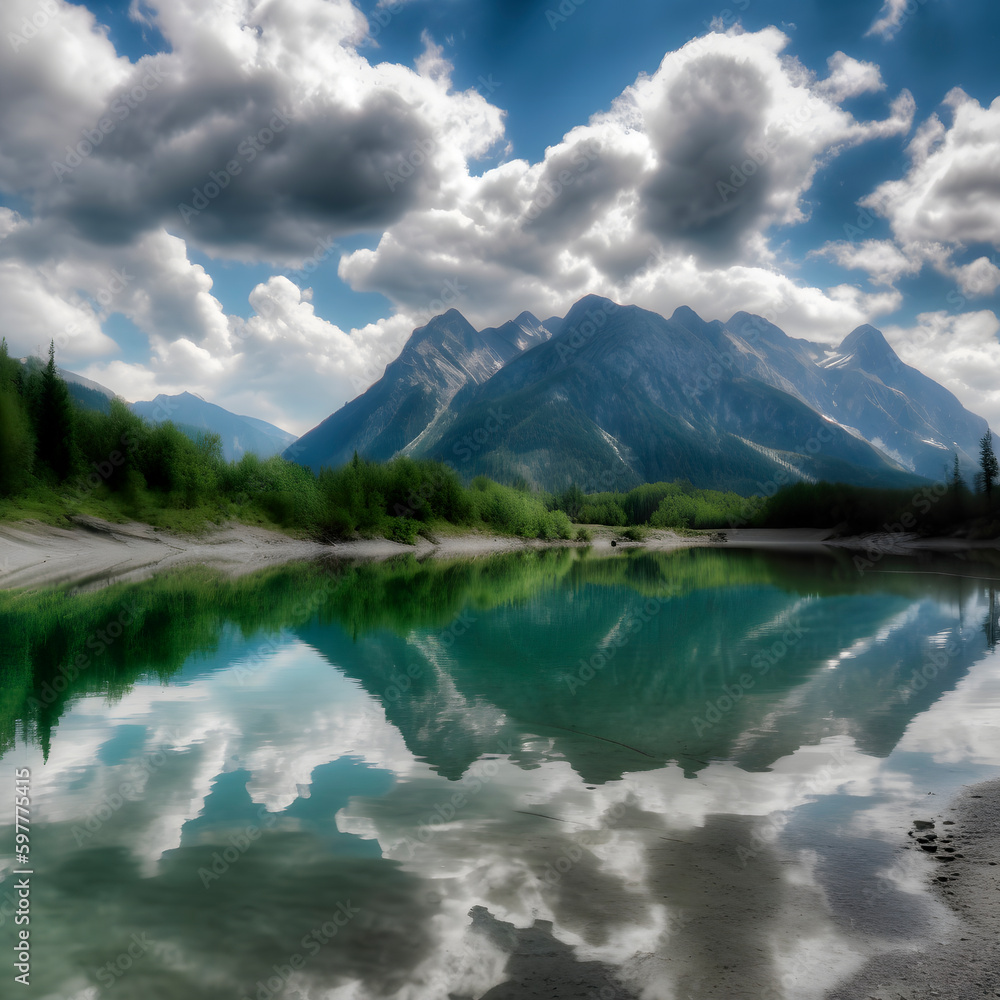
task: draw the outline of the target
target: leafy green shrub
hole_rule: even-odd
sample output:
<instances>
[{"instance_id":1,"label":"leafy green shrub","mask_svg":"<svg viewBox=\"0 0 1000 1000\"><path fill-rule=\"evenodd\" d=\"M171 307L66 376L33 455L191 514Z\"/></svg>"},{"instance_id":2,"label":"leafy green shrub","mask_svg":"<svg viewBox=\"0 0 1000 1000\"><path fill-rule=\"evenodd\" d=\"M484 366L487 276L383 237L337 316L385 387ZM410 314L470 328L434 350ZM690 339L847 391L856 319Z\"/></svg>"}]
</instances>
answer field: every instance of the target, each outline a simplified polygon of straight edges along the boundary
<instances>
[{"instance_id":1,"label":"leafy green shrub","mask_svg":"<svg viewBox=\"0 0 1000 1000\"><path fill-rule=\"evenodd\" d=\"M626 525L627 517L620 504L612 500L606 500L602 502L587 502L580 508L577 520L582 523L601 524L615 526Z\"/></svg>"},{"instance_id":2,"label":"leafy green shrub","mask_svg":"<svg viewBox=\"0 0 1000 1000\"><path fill-rule=\"evenodd\" d=\"M504 486L482 477L476 477L470 487L469 494L475 513L479 520L500 532L534 538L570 538L572 534L572 525L564 511L549 511L541 500L511 487Z\"/></svg>"},{"instance_id":3,"label":"leafy green shrub","mask_svg":"<svg viewBox=\"0 0 1000 1000\"><path fill-rule=\"evenodd\" d=\"M383 536L390 540L409 545L415 544L419 525L416 521L410 518L398 517L390 517L384 523Z\"/></svg>"},{"instance_id":4,"label":"leafy green shrub","mask_svg":"<svg viewBox=\"0 0 1000 1000\"><path fill-rule=\"evenodd\" d=\"M572 539L574 535L574 531L573 526L568 516L562 511L554 511L549 514L550 531L552 532L552 537L567 540Z\"/></svg>"},{"instance_id":5,"label":"leafy green shrub","mask_svg":"<svg viewBox=\"0 0 1000 1000\"><path fill-rule=\"evenodd\" d=\"M694 498L680 493L663 498L649 520L649 524L653 527L662 528L677 528L690 527L698 514L698 506Z\"/></svg>"}]
</instances>

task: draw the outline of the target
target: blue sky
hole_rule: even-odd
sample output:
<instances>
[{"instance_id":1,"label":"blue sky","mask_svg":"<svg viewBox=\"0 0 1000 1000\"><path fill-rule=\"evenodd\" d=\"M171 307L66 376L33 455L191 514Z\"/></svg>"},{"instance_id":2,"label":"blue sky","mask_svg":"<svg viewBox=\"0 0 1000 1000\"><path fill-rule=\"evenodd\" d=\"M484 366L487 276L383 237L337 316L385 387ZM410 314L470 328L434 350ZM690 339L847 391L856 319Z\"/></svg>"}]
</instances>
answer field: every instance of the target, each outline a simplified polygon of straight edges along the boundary
<instances>
[{"instance_id":1,"label":"blue sky","mask_svg":"<svg viewBox=\"0 0 1000 1000\"><path fill-rule=\"evenodd\" d=\"M16 106L0 113L0 284L9 286L4 331L16 352L31 353L55 336L61 361L133 399L189 388L223 405L303 432L376 378L413 328L452 303L479 325L498 323L527 308L542 316L560 313L589 290L665 312L687 303L707 318L724 320L739 308L764 313L793 335L834 343L863 321L881 327L904 359L930 372L991 421L1000 418L996 291L1000 284L1000 191L986 174L1000 147L1000 81L995 69L1000 9L980 0L854 0L847 2L634 3L443 0L350 4L345 0L154 0L70 5L60 0L12 0L0 16L9 47L0 82ZM93 148L79 146L103 119L109 131ZM119 117L111 113L129 93L140 97ZM239 141L264 136L255 159Z\"/></svg>"}]
</instances>

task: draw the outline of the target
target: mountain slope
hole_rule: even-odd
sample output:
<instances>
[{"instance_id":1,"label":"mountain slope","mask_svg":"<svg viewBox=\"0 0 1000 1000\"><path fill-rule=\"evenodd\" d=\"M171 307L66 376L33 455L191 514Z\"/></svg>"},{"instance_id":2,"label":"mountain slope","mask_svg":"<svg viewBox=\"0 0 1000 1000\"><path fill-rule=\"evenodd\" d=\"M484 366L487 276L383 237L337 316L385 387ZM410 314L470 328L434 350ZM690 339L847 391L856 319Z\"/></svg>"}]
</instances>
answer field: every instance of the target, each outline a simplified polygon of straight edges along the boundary
<instances>
[{"instance_id":1,"label":"mountain slope","mask_svg":"<svg viewBox=\"0 0 1000 1000\"><path fill-rule=\"evenodd\" d=\"M355 451L367 458L383 460L418 447L464 385L484 383L514 357L549 338L549 331L532 315L526 312L500 327L478 331L454 308L413 332L397 359L388 365L382 378L364 393L348 403L303 436L285 451L285 457L316 469L334 467L348 462Z\"/></svg>"},{"instance_id":2,"label":"mountain slope","mask_svg":"<svg viewBox=\"0 0 1000 1000\"><path fill-rule=\"evenodd\" d=\"M976 468L979 440L989 429L986 421L965 409L952 393L927 376L902 362L876 328L866 325L855 329L835 350L824 350L821 345L792 339L767 321L746 313L738 313L726 323L728 356L735 369L798 396L821 413L852 429L910 471L929 478L939 478L956 453L967 476Z\"/></svg>"},{"instance_id":3,"label":"mountain slope","mask_svg":"<svg viewBox=\"0 0 1000 1000\"><path fill-rule=\"evenodd\" d=\"M65 383L71 399L78 407L107 413L110 409L110 402L116 395L113 391L94 381L57 366L56 371ZM34 373L42 370L45 366L45 362L37 357L32 356L19 359L27 373Z\"/></svg>"},{"instance_id":4,"label":"mountain slope","mask_svg":"<svg viewBox=\"0 0 1000 1000\"><path fill-rule=\"evenodd\" d=\"M838 356L821 363L833 393L835 413L841 421L857 428L861 434L908 467L925 476L940 479L946 466L950 471L953 453L957 453L961 464L970 472L977 466L978 442L988 431L987 421L966 410L952 393L929 377L902 362L876 329L864 325L845 338L838 350Z\"/></svg>"},{"instance_id":5,"label":"mountain slope","mask_svg":"<svg viewBox=\"0 0 1000 1000\"><path fill-rule=\"evenodd\" d=\"M591 295L577 302L566 316L540 322L527 312L503 326L476 332L455 309L416 330L379 382L310 432L284 454L315 468L347 462L354 451L379 460L406 453L450 462L466 480L480 473L508 482L520 478L545 489L561 489L575 481L587 491L630 487L642 482L688 478L694 485L766 493L786 481L826 479L864 485L904 486L941 477L946 463L957 453L967 478L975 468L978 440L988 429L985 421L966 410L948 390L901 361L879 332L868 325L851 332L837 348L793 338L761 317L739 312L726 323L704 321L688 307L678 307L670 318Z\"/></svg>"},{"instance_id":6,"label":"mountain slope","mask_svg":"<svg viewBox=\"0 0 1000 1000\"><path fill-rule=\"evenodd\" d=\"M736 370L725 371L720 345L726 337L722 323L704 323L691 309L679 308L670 319L635 306L621 306L595 296L587 296L570 310L557 337L516 358L484 384L464 388L453 400L451 421L441 421L442 432L427 438L418 452L454 463L465 477L481 473L507 479L519 476L547 489L560 489L573 480L590 490L627 487L640 482L687 477L695 484L750 492L787 479L838 479L859 483L902 483L914 481L902 469L862 440L822 416L798 397ZM698 393L691 392L696 372L720 372Z\"/></svg>"},{"instance_id":7,"label":"mountain slope","mask_svg":"<svg viewBox=\"0 0 1000 1000\"><path fill-rule=\"evenodd\" d=\"M219 434L222 439L223 455L228 460L239 460L245 453L252 452L263 458L278 454L296 439L294 435L257 418L240 416L189 392L172 395L159 394L152 401L140 401L129 405L133 412L154 422L172 421L189 434L205 431Z\"/></svg>"}]
</instances>

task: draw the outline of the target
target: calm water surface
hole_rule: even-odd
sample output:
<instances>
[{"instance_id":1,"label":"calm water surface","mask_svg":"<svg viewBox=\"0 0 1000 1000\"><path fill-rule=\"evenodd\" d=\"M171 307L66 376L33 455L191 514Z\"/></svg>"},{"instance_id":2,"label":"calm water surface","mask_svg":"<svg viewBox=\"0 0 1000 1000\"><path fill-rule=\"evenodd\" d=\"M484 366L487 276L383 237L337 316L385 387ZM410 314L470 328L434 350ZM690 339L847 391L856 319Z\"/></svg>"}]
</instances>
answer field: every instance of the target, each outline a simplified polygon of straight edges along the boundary
<instances>
[{"instance_id":1,"label":"calm water surface","mask_svg":"<svg viewBox=\"0 0 1000 1000\"><path fill-rule=\"evenodd\" d=\"M994 566L954 560L882 561L861 575L848 555L699 549L601 558L563 550L444 564L404 562L364 567L296 567L231 581L200 572L78 594L0 595L2 675L0 797L2 995L88 1000L101 996L146 1000L575 997L600 998L819 997L880 950L921 946L952 919L926 889L933 861L904 848L913 819L941 818L954 789L1000 773L1000 667L995 646ZM11 985L14 768L31 772L31 985Z\"/></svg>"}]
</instances>

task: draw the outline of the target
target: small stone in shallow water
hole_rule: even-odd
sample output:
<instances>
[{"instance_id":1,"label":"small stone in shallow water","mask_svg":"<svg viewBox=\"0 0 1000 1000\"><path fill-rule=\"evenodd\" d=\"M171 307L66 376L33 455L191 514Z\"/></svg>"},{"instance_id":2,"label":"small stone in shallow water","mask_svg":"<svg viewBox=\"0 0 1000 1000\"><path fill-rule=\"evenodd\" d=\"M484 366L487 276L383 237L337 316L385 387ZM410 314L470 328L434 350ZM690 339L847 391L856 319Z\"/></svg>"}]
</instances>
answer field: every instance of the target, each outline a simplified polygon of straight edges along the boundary
<instances>
[{"instance_id":1,"label":"small stone in shallow water","mask_svg":"<svg viewBox=\"0 0 1000 1000\"><path fill-rule=\"evenodd\" d=\"M934 821L920 820L914 820L913 826L918 830L926 830L934 828Z\"/></svg>"}]
</instances>

